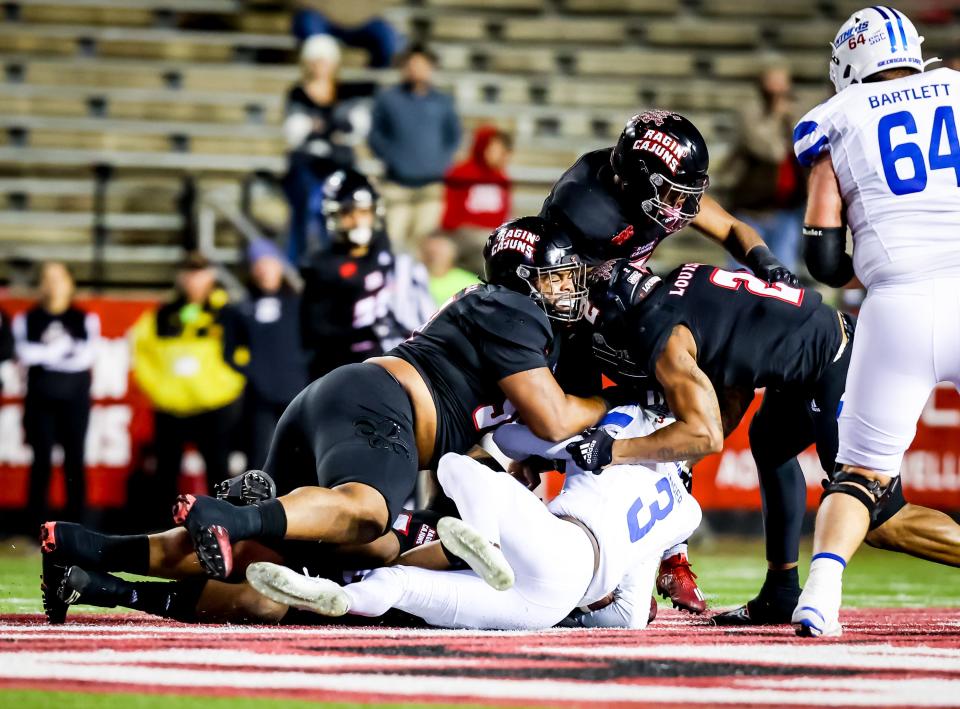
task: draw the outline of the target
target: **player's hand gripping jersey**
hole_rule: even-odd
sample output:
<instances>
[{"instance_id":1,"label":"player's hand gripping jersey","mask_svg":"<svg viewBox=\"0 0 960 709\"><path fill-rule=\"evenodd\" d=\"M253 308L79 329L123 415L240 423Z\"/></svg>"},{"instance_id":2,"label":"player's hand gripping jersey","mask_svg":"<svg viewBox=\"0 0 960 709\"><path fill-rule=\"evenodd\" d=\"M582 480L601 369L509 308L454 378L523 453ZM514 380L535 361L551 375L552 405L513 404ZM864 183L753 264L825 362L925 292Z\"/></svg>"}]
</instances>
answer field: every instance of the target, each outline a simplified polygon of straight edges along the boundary
<instances>
[{"instance_id":1,"label":"player's hand gripping jersey","mask_svg":"<svg viewBox=\"0 0 960 709\"><path fill-rule=\"evenodd\" d=\"M893 80L870 83L853 83L808 113L796 126L794 137L796 156L807 168L826 152L831 153L842 196L847 208L846 218L854 236L854 269L861 282L868 287L881 282L920 280L939 274L960 274L960 249L957 242L960 221L960 73L947 69L938 69ZM901 42L896 31L888 41ZM859 42L856 32L846 41Z\"/></svg>"},{"instance_id":2,"label":"player's hand gripping jersey","mask_svg":"<svg viewBox=\"0 0 960 709\"><path fill-rule=\"evenodd\" d=\"M547 459L566 461L566 478L562 492L548 506L553 515L578 519L593 533L599 547L599 565L579 606L585 608L613 593L615 604L587 614L582 620L585 625L631 626L630 613L642 614L645 621L655 574L665 550L687 539L700 523L701 511L695 499L687 493L679 477L680 464L672 462L649 467L637 465L618 465L605 468L601 475L586 473L575 466L564 446L571 441L552 443L537 438L522 424L506 424L493 433L495 442L508 457L520 460L536 454ZM629 438L649 435L673 420L637 406L625 406L611 410L600 424L617 438Z\"/></svg>"},{"instance_id":3,"label":"player's hand gripping jersey","mask_svg":"<svg viewBox=\"0 0 960 709\"><path fill-rule=\"evenodd\" d=\"M418 369L430 389L437 408L437 454L448 452L464 452L474 445L487 430L512 418L515 412L498 385L499 381L516 373L555 365L557 351L552 330L546 314L530 297L493 285L470 286L455 296L419 331L387 354L406 360Z\"/></svg>"}]
</instances>

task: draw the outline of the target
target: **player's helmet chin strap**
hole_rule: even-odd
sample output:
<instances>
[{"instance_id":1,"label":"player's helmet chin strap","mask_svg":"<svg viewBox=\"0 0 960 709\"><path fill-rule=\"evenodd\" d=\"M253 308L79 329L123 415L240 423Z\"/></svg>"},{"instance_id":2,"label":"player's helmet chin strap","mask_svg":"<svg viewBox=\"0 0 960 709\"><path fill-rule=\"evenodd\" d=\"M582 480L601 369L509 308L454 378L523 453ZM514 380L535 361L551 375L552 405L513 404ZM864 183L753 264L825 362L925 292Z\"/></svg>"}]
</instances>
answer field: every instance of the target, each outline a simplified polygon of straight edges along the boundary
<instances>
[{"instance_id":1,"label":"player's helmet chin strap","mask_svg":"<svg viewBox=\"0 0 960 709\"><path fill-rule=\"evenodd\" d=\"M578 321L583 317L586 307L588 292L586 281L586 265L581 263L575 264L568 263L556 266L542 267L519 265L516 271L517 276L529 285L531 298L538 303L550 319L570 323ZM563 274L569 272L573 274L574 289L570 291L561 291L556 288L550 276L556 274Z\"/></svg>"}]
</instances>

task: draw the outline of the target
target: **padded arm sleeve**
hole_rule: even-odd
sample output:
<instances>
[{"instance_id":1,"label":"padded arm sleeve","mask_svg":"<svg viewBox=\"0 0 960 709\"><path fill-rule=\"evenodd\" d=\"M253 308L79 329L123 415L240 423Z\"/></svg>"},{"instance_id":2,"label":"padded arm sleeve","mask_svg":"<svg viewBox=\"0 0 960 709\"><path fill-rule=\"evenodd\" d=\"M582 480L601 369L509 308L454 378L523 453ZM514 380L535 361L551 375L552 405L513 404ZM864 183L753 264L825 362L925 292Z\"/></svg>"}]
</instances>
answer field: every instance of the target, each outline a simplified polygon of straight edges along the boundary
<instances>
[{"instance_id":1,"label":"padded arm sleeve","mask_svg":"<svg viewBox=\"0 0 960 709\"><path fill-rule=\"evenodd\" d=\"M811 275L818 281L834 288L842 287L855 277L851 255L846 253L846 229L842 227L819 227L803 225L803 251L805 263Z\"/></svg>"}]
</instances>

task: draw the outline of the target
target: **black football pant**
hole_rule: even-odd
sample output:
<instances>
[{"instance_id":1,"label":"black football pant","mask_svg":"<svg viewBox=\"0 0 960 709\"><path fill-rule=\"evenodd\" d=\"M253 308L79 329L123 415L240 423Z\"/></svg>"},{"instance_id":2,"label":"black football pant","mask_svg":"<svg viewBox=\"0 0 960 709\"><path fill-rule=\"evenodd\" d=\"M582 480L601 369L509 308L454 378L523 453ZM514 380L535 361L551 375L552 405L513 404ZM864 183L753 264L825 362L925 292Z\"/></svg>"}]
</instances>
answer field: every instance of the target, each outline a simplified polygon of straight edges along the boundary
<instances>
[{"instance_id":1,"label":"black football pant","mask_svg":"<svg viewBox=\"0 0 960 709\"><path fill-rule=\"evenodd\" d=\"M808 389L767 389L760 407L750 424L749 435L751 450L758 470L765 532L767 561L776 564L796 563L799 557L799 544L808 490L796 455L815 443L821 467L829 474L833 473L838 447L838 417L853 345L852 324L850 338L840 359L829 365L816 383Z\"/></svg>"},{"instance_id":2,"label":"black football pant","mask_svg":"<svg viewBox=\"0 0 960 709\"><path fill-rule=\"evenodd\" d=\"M28 517L30 521L30 531L35 532L38 525L49 518L48 496L52 467L52 453L54 445L59 443L64 451L63 468L66 481L66 505L59 518L64 520L81 521L86 502L85 449L85 439L90 415L91 401L88 393L64 398L52 398L40 395L32 395L28 392L24 405L23 423L27 442L33 450L33 461L31 466L28 496Z\"/></svg>"}]
</instances>

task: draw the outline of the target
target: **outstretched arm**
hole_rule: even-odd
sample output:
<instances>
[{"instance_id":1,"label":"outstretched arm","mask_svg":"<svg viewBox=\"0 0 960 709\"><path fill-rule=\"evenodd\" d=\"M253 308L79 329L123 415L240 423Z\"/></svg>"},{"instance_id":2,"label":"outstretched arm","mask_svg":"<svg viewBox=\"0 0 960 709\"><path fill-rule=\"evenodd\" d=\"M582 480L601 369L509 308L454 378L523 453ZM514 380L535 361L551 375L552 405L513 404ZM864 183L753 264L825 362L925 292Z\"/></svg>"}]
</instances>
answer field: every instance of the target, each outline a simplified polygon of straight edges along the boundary
<instances>
[{"instance_id":1,"label":"outstretched arm","mask_svg":"<svg viewBox=\"0 0 960 709\"><path fill-rule=\"evenodd\" d=\"M722 449L723 433L719 403L713 385L698 365L696 359L696 344L689 329L679 324L674 329L656 363L656 377L664 389L668 405L676 421L647 436L629 439L618 439L613 444L613 464L655 461L664 462L691 459L718 452Z\"/></svg>"},{"instance_id":2,"label":"outstretched arm","mask_svg":"<svg viewBox=\"0 0 960 709\"><path fill-rule=\"evenodd\" d=\"M693 221L692 226L709 238L724 247L736 260L750 268L755 274L771 283L783 282L795 287L799 285L796 276L780 263L765 244L759 234L754 228L730 214L712 198L704 195L701 200L700 212Z\"/></svg>"}]
</instances>

